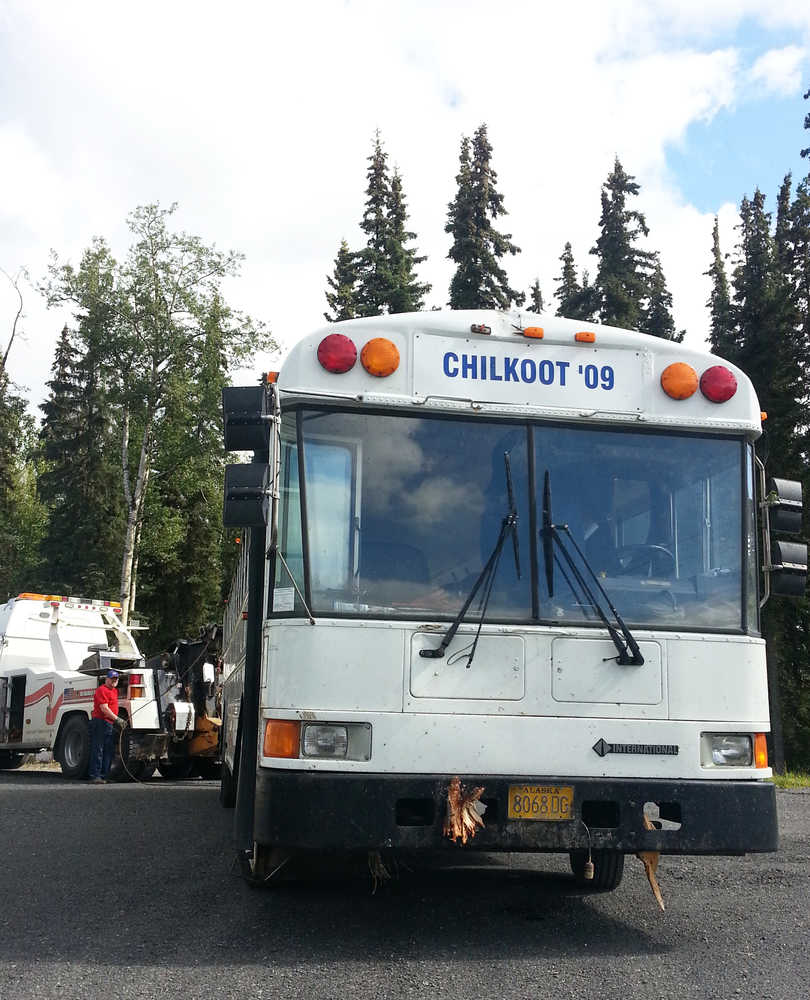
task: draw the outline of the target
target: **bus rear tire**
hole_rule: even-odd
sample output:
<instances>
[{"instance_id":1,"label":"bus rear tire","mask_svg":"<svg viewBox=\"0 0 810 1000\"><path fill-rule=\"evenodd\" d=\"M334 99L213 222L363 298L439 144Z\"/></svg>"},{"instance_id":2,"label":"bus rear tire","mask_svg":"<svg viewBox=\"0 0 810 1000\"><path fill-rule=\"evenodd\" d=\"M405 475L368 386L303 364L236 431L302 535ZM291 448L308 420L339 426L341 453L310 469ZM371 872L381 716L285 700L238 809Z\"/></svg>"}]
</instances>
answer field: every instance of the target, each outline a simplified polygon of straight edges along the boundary
<instances>
[{"instance_id":1,"label":"bus rear tire","mask_svg":"<svg viewBox=\"0 0 810 1000\"><path fill-rule=\"evenodd\" d=\"M21 767L25 761L26 754L9 751L2 751L0 754L0 770L15 770Z\"/></svg>"},{"instance_id":2,"label":"bus rear tire","mask_svg":"<svg viewBox=\"0 0 810 1000\"><path fill-rule=\"evenodd\" d=\"M90 743L89 720L83 716L73 716L66 721L60 737L57 757L63 776L73 779L86 777L90 758Z\"/></svg>"},{"instance_id":3,"label":"bus rear tire","mask_svg":"<svg viewBox=\"0 0 810 1000\"><path fill-rule=\"evenodd\" d=\"M577 886L591 892L597 893L614 891L621 884L624 868L624 853L603 849L590 851L594 869L593 879L585 879L585 865L588 859L589 852L585 850L571 851L569 855L570 864Z\"/></svg>"}]
</instances>

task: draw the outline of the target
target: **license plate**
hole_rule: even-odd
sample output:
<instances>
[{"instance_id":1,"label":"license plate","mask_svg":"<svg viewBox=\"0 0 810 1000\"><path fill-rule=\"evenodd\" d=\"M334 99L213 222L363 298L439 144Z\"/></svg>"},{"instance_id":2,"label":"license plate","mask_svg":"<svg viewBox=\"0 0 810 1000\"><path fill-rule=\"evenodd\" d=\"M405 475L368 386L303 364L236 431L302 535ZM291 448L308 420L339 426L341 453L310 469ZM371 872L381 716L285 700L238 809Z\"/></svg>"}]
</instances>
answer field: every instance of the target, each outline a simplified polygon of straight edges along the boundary
<instances>
[{"instance_id":1,"label":"license plate","mask_svg":"<svg viewBox=\"0 0 810 1000\"><path fill-rule=\"evenodd\" d=\"M509 819L544 821L564 821L573 819L573 786L510 785L509 790L507 815Z\"/></svg>"}]
</instances>

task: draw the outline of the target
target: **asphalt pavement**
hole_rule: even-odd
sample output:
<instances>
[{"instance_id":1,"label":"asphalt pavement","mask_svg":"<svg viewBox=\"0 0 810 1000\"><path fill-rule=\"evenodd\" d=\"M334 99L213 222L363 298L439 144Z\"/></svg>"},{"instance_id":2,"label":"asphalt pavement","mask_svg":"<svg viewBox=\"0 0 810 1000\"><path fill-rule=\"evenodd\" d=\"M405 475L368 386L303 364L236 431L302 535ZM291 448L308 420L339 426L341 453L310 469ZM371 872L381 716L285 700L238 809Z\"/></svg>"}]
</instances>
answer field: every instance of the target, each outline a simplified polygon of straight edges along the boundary
<instances>
[{"instance_id":1,"label":"asphalt pavement","mask_svg":"<svg viewBox=\"0 0 810 1000\"><path fill-rule=\"evenodd\" d=\"M454 848L426 865L402 858L392 879L375 890L364 867L324 863L317 875L267 890L252 889L238 876L231 840L232 812L220 809L216 782L155 780L141 785L93 785L67 782L51 771L0 772L0 998L128 998L284 998L373 1000L404 997L613 1000L697 999L803 1000L810 995L810 951L807 938L810 847L810 790L779 792L780 853L732 858L662 857L659 878L667 910L659 912L639 861L628 857L622 886L611 895L587 896L576 889L562 856L480 856Z\"/></svg>"}]
</instances>

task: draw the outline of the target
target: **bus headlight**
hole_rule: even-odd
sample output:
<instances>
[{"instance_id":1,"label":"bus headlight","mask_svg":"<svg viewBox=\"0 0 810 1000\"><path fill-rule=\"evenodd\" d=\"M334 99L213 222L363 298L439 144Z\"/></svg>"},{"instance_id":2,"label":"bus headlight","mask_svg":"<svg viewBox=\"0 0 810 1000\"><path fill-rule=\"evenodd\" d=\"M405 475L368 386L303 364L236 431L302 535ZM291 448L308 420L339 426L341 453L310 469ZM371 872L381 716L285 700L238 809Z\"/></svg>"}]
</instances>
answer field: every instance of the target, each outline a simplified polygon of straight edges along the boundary
<instances>
[{"instance_id":1,"label":"bus headlight","mask_svg":"<svg viewBox=\"0 0 810 1000\"><path fill-rule=\"evenodd\" d=\"M303 750L305 756L318 757L332 757L345 758L348 750L348 733L345 725L320 724L304 726L303 734Z\"/></svg>"},{"instance_id":2,"label":"bus headlight","mask_svg":"<svg viewBox=\"0 0 810 1000\"><path fill-rule=\"evenodd\" d=\"M750 767L753 763L753 753L752 738L750 734L718 733L720 734L702 734L702 766L723 766Z\"/></svg>"},{"instance_id":3,"label":"bus headlight","mask_svg":"<svg viewBox=\"0 0 810 1000\"><path fill-rule=\"evenodd\" d=\"M333 723L320 722L303 724L302 741L302 756L312 758L328 759L369 760L371 755L371 726L367 723Z\"/></svg>"}]
</instances>

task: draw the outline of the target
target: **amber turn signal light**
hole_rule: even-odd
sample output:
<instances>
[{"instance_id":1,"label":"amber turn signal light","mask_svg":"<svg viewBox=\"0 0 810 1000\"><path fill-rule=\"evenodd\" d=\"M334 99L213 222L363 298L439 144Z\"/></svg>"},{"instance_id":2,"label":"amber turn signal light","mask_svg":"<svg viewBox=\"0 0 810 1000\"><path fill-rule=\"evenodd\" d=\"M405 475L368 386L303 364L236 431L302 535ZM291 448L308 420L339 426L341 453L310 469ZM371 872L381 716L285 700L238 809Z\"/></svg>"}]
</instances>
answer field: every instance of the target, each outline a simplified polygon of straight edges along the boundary
<instances>
[{"instance_id":1,"label":"amber turn signal light","mask_svg":"<svg viewBox=\"0 0 810 1000\"><path fill-rule=\"evenodd\" d=\"M267 719L265 725L265 729L263 745L263 753L265 757L286 758L298 758L300 754L300 722L292 720Z\"/></svg>"},{"instance_id":2,"label":"amber turn signal light","mask_svg":"<svg viewBox=\"0 0 810 1000\"><path fill-rule=\"evenodd\" d=\"M768 768L768 757L766 733L756 733L754 736L754 764L756 768Z\"/></svg>"}]
</instances>

